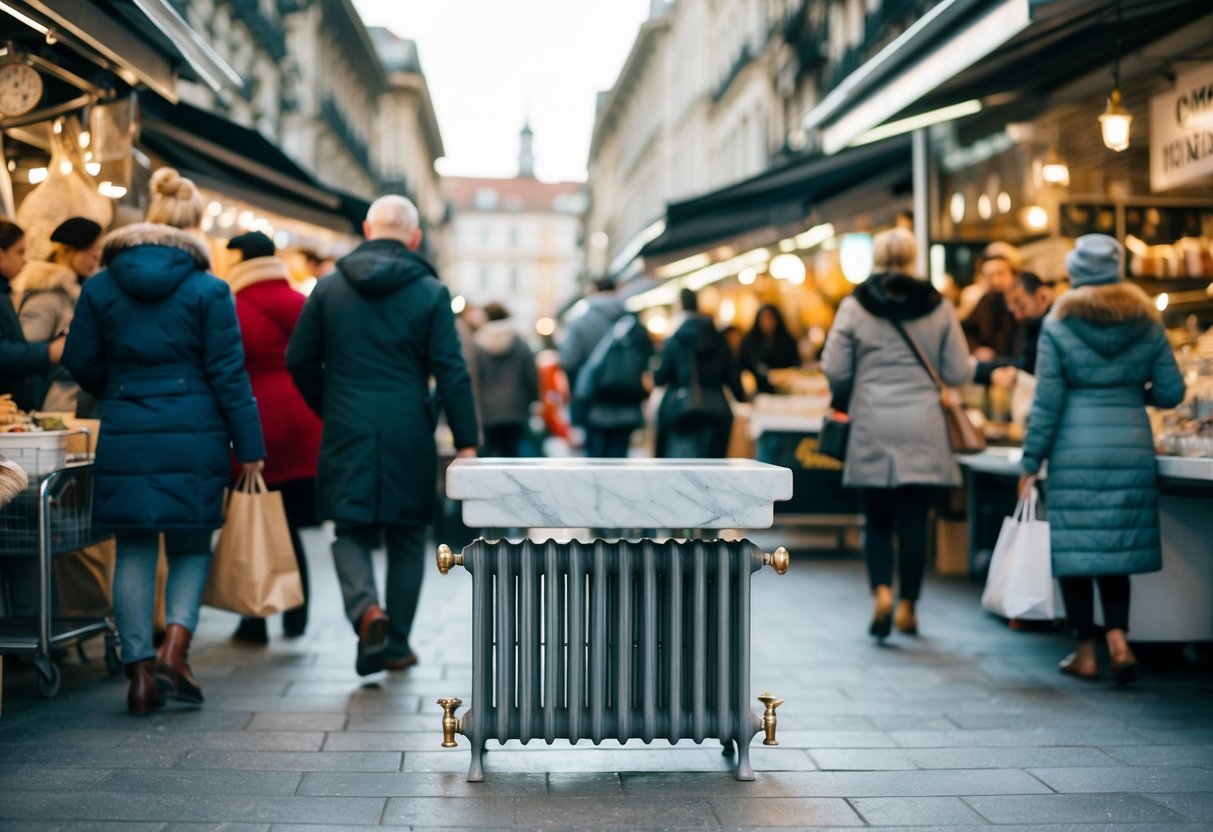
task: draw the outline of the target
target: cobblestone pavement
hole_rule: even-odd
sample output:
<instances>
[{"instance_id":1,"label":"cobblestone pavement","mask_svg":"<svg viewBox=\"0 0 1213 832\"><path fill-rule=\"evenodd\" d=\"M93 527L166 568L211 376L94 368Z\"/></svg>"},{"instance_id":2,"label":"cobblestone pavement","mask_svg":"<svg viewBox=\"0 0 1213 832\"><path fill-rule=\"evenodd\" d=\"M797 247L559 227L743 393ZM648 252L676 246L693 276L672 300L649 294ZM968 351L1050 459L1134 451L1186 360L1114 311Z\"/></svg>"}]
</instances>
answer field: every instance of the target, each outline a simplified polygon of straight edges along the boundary
<instances>
[{"instance_id":1,"label":"cobblestone pavement","mask_svg":"<svg viewBox=\"0 0 1213 832\"><path fill-rule=\"evenodd\" d=\"M895 637L882 649L866 638L868 601L861 563L855 558L798 557L784 578L764 570L754 577L754 691L770 689L788 700L780 711L780 748L755 748L756 783L736 783L716 746L515 749L489 751L486 783L466 783L467 749L441 750L439 696L468 695L470 675L470 578L460 569L443 578L430 567L416 630L421 664L406 674L361 681L353 672L353 637L342 617L324 533L307 538L318 589L312 628L300 641L275 640L266 651L228 643L234 616L206 610L193 661L208 698L200 710L171 706L152 718L134 719L124 713L124 681L106 677L97 643L90 645L91 665L66 661L64 691L53 701L34 700L29 666L6 671L0 734L0 830L7 832L160 832L467 828L893 828L1049 830L1213 830L1213 674L1151 671L1130 691L1062 678L1053 669L1068 645L1058 634L1013 632L979 612L978 588L961 581L928 580L919 638Z\"/></svg>"}]
</instances>

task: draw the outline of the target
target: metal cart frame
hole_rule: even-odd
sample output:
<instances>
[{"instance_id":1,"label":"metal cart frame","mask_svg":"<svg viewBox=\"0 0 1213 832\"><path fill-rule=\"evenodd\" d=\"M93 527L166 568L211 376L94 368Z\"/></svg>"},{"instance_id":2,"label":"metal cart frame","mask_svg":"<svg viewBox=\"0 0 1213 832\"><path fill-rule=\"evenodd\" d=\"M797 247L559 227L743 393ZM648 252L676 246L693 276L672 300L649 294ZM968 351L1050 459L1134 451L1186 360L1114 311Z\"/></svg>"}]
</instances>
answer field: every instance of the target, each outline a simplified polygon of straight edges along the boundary
<instances>
[{"instance_id":1,"label":"metal cart frame","mask_svg":"<svg viewBox=\"0 0 1213 832\"><path fill-rule=\"evenodd\" d=\"M39 565L39 610L37 618L0 618L0 655L31 655L36 668L35 689L42 698L51 698L57 695L61 679L60 671L52 656L53 650L73 645L79 650L86 639L104 634L106 641L105 661L108 672L114 676L122 670L118 647L118 634L112 618L53 618L53 558L103 541L109 535L97 535L92 526L93 466L91 462L69 463L33 481L26 492L0 511L0 528L5 517L12 518L16 512L29 511L32 501L36 499L37 517L36 545L28 550L19 549L24 537L18 540L0 540L0 557L37 556ZM70 507L78 514L75 527L66 530L58 515L65 509L60 499L73 484L76 488L78 502Z\"/></svg>"}]
</instances>

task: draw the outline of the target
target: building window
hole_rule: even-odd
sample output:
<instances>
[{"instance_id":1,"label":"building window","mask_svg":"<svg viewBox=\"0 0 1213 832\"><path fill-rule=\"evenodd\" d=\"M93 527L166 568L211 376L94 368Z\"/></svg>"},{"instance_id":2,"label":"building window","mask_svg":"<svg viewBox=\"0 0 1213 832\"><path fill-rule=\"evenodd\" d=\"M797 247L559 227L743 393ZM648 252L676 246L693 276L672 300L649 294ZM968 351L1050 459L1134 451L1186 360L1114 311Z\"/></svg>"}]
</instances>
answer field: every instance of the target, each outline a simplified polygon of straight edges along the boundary
<instances>
[{"instance_id":1,"label":"building window","mask_svg":"<svg viewBox=\"0 0 1213 832\"><path fill-rule=\"evenodd\" d=\"M491 278L489 266L483 264L480 268L479 280L480 290L482 292L488 292Z\"/></svg>"},{"instance_id":2,"label":"building window","mask_svg":"<svg viewBox=\"0 0 1213 832\"><path fill-rule=\"evenodd\" d=\"M479 210L490 211L496 209L498 202L498 194L495 188L479 188L475 194L474 199L475 207Z\"/></svg>"}]
</instances>

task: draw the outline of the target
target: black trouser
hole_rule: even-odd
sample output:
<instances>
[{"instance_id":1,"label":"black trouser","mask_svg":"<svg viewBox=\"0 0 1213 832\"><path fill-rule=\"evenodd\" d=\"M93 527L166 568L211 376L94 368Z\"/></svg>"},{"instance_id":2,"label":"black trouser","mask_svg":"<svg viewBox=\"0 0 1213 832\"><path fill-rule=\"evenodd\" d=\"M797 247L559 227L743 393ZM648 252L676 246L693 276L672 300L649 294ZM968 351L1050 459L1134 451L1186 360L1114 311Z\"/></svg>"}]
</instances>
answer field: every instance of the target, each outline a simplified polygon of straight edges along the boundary
<instances>
[{"instance_id":1,"label":"black trouser","mask_svg":"<svg viewBox=\"0 0 1213 832\"><path fill-rule=\"evenodd\" d=\"M941 489L933 486L907 485L894 488L862 488L862 499L866 524L864 533L866 558L871 588L893 585L894 535L896 539L900 598L915 602L920 594L925 569L928 519L930 510Z\"/></svg>"},{"instance_id":2,"label":"black trouser","mask_svg":"<svg viewBox=\"0 0 1213 832\"><path fill-rule=\"evenodd\" d=\"M592 458L623 459L629 455L631 437L634 431L633 427L617 428L604 428L586 427L585 432L585 451L587 457Z\"/></svg>"},{"instance_id":3,"label":"black trouser","mask_svg":"<svg viewBox=\"0 0 1213 832\"><path fill-rule=\"evenodd\" d=\"M1068 624L1078 640L1092 640L1099 634L1094 622L1094 585L1098 583L1106 630L1128 630L1130 599L1130 579L1128 575L1117 574L1094 577L1063 577L1059 578Z\"/></svg>"},{"instance_id":4,"label":"black trouser","mask_svg":"<svg viewBox=\"0 0 1213 832\"><path fill-rule=\"evenodd\" d=\"M491 425L484 427L484 439L483 456L513 458L520 456L526 425L517 423Z\"/></svg>"},{"instance_id":5,"label":"black trouser","mask_svg":"<svg viewBox=\"0 0 1213 832\"><path fill-rule=\"evenodd\" d=\"M416 612L424 574L427 533L425 526L375 525L349 525L338 522L332 550L348 619L357 633L363 615L373 605L383 606L389 617L386 650L387 658L404 658L412 653L409 638ZM386 545L387 572L384 604L380 604L373 567L372 553L383 541Z\"/></svg>"}]
</instances>

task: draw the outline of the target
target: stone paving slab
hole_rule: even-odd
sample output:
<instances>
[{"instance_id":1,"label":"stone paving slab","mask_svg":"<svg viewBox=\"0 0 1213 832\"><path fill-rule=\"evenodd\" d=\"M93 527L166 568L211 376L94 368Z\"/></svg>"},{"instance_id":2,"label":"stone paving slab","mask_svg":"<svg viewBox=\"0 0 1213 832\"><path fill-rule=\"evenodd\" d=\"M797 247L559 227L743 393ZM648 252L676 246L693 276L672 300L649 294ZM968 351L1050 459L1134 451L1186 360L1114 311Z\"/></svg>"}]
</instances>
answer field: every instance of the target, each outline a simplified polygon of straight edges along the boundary
<instances>
[{"instance_id":1,"label":"stone paving slab","mask_svg":"<svg viewBox=\"0 0 1213 832\"><path fill-rule=\"evenodd\" d=\"M124 713L124 681L106 677L94 643L89 665L66 660L62 695L46 703L32 697L29 667L6 668L0 734L0 832L320 832L441 829L848 829L1049 832L1185 832L1213 827L1213 672L1146 672L1129 691L1060 677L1054 666L1070 645L1058 632L1013 632L979 611L979 588L962 581L929 579L921 609L923 635L874 646L866 635L869 600L859 560L797 556L788 576L755 575L753 687L783 696L778 748L751 747L757 780L738 783L716 743L641 743L489 745L485 783L467 783L468 744L441 750L439 695L470 697L469 583L466 574L427 575L415 638L421 664L406 674L360 678L352 671L354 634L344 619L323 531L307 536L317 590L311 627L304 639L281 640L275 620L269 648L252 648L227 641L236 617L207 609L191 656L208 698L201 709L174 705L138 721Z\"/></svg>"}]
</instances>

